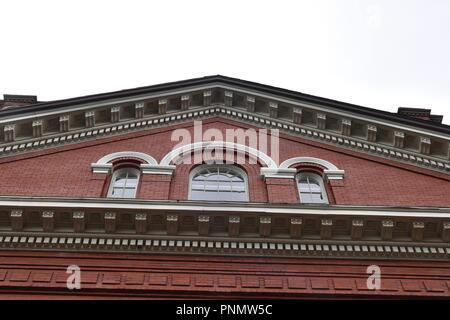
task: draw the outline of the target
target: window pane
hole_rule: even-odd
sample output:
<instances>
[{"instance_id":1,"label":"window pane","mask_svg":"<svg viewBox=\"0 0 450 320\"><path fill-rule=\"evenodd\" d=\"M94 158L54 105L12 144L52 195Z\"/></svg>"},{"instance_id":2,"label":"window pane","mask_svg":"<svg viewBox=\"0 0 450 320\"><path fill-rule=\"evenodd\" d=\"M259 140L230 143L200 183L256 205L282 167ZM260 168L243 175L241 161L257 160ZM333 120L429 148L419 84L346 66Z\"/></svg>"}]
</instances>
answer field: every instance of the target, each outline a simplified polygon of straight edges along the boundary
<instances>
[{"instance_id":1,"label":"window pane","mask_svg":"<svg viewBox=\"0 0 450 320\"><path fill-rule=\"evenodd\" d=\"M126 184L127 187L133 187L137 186L138 180L137 178L133 177L132 178L128 178Z\"/></svg>"},{"instance_id":2,"label":"window pane","mask_svg":"<svg viewBox=\"0 0 450 320\"><path fill-rule=\"evenodd\" d=\"M310 192L310 189L308 184L306 183L300 182L299 185L299 189L301 193L305 193Z\"/></svg>"},{"instance_id":3,"label":"window pane","mask_svg":"<svg viewBox=\"0 0 450 320\"><path fill-rule=\"evenodd\" d=\"M115 197L123 197L124 188L120 187L121 188L113 188L112 192L112 196Z\"/></svg>"},{"instance_id":4,"label":"window pane","mask_svg":"<svg viewBox=\"0 0 450 320\"><path fill-rule=\"evenodd\" d=\"M203 190L204 188L204 183L202 182L193 182L191 186L192 189L195 190Z\"/></svg>"},{"instance_id":5,"label":"window pane","mask_svg":"<svg viewBox=\"0 0 450 320\"><path fill-rule=\"evenodd\" d=\"M125 177L117 177L115 182L114 185L116 187L123 187L125 185L126 179Z\"/></svg>"},{"instance_id":6,"label":"window pane","mask_svg":"<svg viewBox=\"0 0 450 320\"><path fill-rule=\"evenodd\" d=\"M129 174L127 175L129 179L133 178L136 179L138 178L137 174L133 171L128 171L127 173Z\"/></svg>"},{"instance_id":7,"label":"window pane","mask_svg":"<svg viewBox=\"0 0 450 320\"><path fill-rule=\"evenodd\" d=\"M220 193L216 192L211 192L205 191L207 192L203 192L199 199L200 200L209 200L213 201L216 200L220 200Z\"/></svg>"},{"instance_id":8,"label":"window pane","mask_svg":"<svg viewBox=\"0 0 450 320\"><path fill-rule=\"evenodd\" d=\"M311 202L314 203L322 203L324 202L321 192L320 194L314 193L313 192L310 196L311 198Z\"/></svg>"},{"instance_id":9,"label":"window pane","mask_svg":"<svg viewBox=\"0 0 450 320\"><path fill-rule=\"evenodd\" d=\"M246 194L244 193L234 193L232 194L233 198L233 201L246 201Z\"/></svg>"},{"instance_id":10,"label":"window pane","mask_svg":"<svg viewBox=\"0 0 450 320\"><path fill-rule=\"evenodd\" d=\"M310 191L313 192L317 192L321 193L322 191L322 190L319 184L313 183L315 184L310 184Z\"/></svg>"},{"instance_id":11,"label":"window pane","mask_svg":"<svg viewBox=\"0 0 450 320\"><path fill-rule=\"evenodd\" d=\"M227 166L213 165L200 170L193 178L191 182L191 186L190 199L195 200L222 201L246 201L247 197L246 184L244 179L238 171Z\"/></svg>"},{"instance_id":12,"label":"window pane","mask_svg":"<svg viewBox=\"0 0 450 320\"><path fill-rule=\"evenodd\" d=\"M130 168L123 168L115 172L111 188L108 197L121 198L134 198L136 194L136 190L138 185L139 175L137 170Z\"/></svg>"},{"instance_id":13,"label":"window pane","mask_svg":"<svg viewBox=\"0 0 450 320\"><path fill-rule=\"evenodd\" d=\"M305 194L303 192L300 196L301 198L301 202L304 203L312 203L312 199L309 193Z\"/></svg>"},{"instance_id":14,"label":"window pane","mask_svg":"<svg viewBox=\"0 0 450 320\"><path fill-rule=\"evenodd\" d=\"M135 189L125 188L123 191L123 197L126 198L131 198L135 196Z\"/></svg>"},{"instance_id":15,"label":"window pane","mask_svg":"<svg viewBox=\"0 0 450 320\"><path fill-rule=\"evenodd\" d=\"M218 183L215 181L205 181L204 184L204 189L207 191L217 191L218 189Z\"/></svg>"},{"instance_id":16,"label":"window pane","mask_svg":"<svg viewBox=\"0 0 450 320\"><path fill-rule=\"evenodd\" d=\"M205 196L205 193L201 191L191 190L190 197L190 199L195 200L203 200Z\"/></svg>"},{"instance_id":17,"label":"window pane","mask_svg":"<svg viewBox=\"0 0 450 320\"><path fill-rule=\"evenodd\" d=\"M245 186L243 185L233 185L232 188L233 192L245 192Z\"/></svg>"},{"instance_id":18,"label":"window pane","mask_svg":"<svg viewBox=\"0 0 450 320\"><path fill-rule=\"evenodd\" d=\"M300 195L300 199L302 203L328 203L322 181L322 179L319 175L312 173L301 173L298 179L298 188Z\"/></svg>"}]
</instances>

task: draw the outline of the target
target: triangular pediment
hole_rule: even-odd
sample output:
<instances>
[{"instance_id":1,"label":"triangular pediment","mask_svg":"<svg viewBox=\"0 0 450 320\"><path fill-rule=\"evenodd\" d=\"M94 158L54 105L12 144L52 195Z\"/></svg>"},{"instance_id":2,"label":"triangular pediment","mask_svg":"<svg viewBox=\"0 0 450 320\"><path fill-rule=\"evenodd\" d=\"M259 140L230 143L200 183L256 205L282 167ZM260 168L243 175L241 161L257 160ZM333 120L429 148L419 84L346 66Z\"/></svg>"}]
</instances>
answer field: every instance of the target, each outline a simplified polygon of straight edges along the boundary
<instances>
[{"instance_id":1,"label":"triangular pediment","mask_svg":"<svg viewBox=\"0 0 450 320\"><path fill-rule=\"evenodd\" d=\"M350 150L443 172L450 173L449 151L450 133L449 126L318 97L292 91L221 76L206 77L152 86L30 105L0 110L0 158L22 153L121 134L211 117L221 117L264 128L279 129L282 133Z\"/></svg>"}]
</instances>

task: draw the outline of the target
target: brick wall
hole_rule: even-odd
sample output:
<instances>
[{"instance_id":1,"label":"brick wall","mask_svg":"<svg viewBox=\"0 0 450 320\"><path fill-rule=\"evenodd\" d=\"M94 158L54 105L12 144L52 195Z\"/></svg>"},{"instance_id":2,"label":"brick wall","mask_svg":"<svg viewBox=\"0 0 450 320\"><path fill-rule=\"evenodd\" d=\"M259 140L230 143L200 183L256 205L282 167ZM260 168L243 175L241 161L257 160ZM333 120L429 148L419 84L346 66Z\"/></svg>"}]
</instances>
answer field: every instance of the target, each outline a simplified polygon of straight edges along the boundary
<instances>
[{"instance_id":1,"label":"brick wall","mask_svg":"<svg viewBox=\"0 0 450 320\"><path fill-rule=\"evenodd\" d=\"M193 133L192 122L167 127L86 142L0 159L0 195L73 197L102 197L108 184L106 175L92 173L90 165L108 153L121 151L136 151L150 154L159 161L179 142L171 140L171 134L174 128L184 128ZM450 206L449 176L428 170L322 144L291 136L280 135L280 161L293 157L308 156L320 158L331 162L345 171L344 181L330 183L328 189L337 204L360 205ZM186 200L188 193L188 178L192 165L179 165L173 178L165 176L144 175L141 181L138 197L148 199L163 199ZM241 167L248 172L249 180L250 202L298 202L297 188L292 180L282 181L269 179L265 183L259 174L259 165L246 163ZM218 118L214 118L203 121L203 129L216 128L223 132L226 128L248 128L240 123Z\"/></svg>"},{"instance_id":2,"label":"brick wall","mask_svg":"<svg viewBox=\"0 0 450 320\"><path fill-rule=\"evenodd\" d=\"M171 177L167 175L145 174L141 176L138 193L138 198L147 199L169 199L170 193Z\"/></svg>"},{"instance_id":3,"label":"brick wall","mask_svg":"<svg viewBox=\"0 0 450 320\"><path fill-rule=\"evenodd\" d=\"M265 182L267 187L268 199L269 203L299 203L299 197L296 185L294 179L267 178Z\"/></svg>"},{"instance_id":4,"label":"brick wall","mask_svg":"<svg viewBox=\"0 0 450 320\"><path fill-rule=\"evenodd\" d=\"M195 256L183 255L157 255L114 253L41 252L19 251L10 252L2 251L0 255L0 299L48 299L137 298L201 298L205 299L216 298L288 298L374 298L378 299L395 298L448 298L450 294L450 270L448 262L422 261L397 261L295 258L243 257ZM67 291L66 284L68 277L66 270L69 264L77 264L81 270L81 290ZM367 268L371 265L378 265L382 271L381 290L368 290L367 285Z\"/></svg>"}]
</instances>

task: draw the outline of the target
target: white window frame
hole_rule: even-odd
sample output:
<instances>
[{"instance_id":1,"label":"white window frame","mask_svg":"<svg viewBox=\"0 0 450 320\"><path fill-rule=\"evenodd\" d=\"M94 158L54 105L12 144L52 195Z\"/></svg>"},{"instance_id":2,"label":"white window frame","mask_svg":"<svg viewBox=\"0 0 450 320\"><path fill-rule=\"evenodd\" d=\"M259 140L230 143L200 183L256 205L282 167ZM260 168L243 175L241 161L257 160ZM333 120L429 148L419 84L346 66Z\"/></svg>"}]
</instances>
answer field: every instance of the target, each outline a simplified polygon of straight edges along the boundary
<instances>
[{"instance_id":1,"label":"white window frame","mask_svg":"<svg viewBox=\"0 0 450 320\"><path fill-rule=\"evenodd\" d=\"M245 200L241 201L221 200L192 200L193 201L201 201L224 202L249 202L249 190L248 177L246 172L240 168L234 165L224 164L204 164L198 166L191 170L191 171L189 175L189 181L188 200L191 200L191 196L192 190L192 182L194 177L198 172L203 170L205 168L215 166L213 167L219 166L234 171L242 177L244 181L245 191Z\"/></svg>"},{"instance_id":2,"label":"white window frame","mask_svg":"<svg viewBox=\"0 0 450 320\"><path fill-rule=\"evenodd\" d=\"M124 167L114 171L112 176L111 178L110 185L108 191L107 197L109 198L124 199L131 199L136 198L137 190L139 185L140 177L140 170L137 169L132 167ZM134 190L134 193L132 197L125 197L127 198L120 197L116 197L112 196L112 192L114 187L114 184L118 175L124 172L125 171L130 171L134 172L137 176L137 180L136 187Z\"/></svg>"},{"instance_id":3,"label":"white window frame","mask_svg":"<svg viewBox=\"0 0 450 320\"><path fill-rule=\"evenodd\" d=\"M311 204L316 205L325 204L329 204L329 201L323 178L322 176L313 172L303 171L296 174L296 182L300 203L305 204ZM304 202L302 199L300 189L299 187L300 177L306 177L310 179L316 180L319 183L324 201L324 202L319 203L313 202Z\"/></svg>"}]
</instances>

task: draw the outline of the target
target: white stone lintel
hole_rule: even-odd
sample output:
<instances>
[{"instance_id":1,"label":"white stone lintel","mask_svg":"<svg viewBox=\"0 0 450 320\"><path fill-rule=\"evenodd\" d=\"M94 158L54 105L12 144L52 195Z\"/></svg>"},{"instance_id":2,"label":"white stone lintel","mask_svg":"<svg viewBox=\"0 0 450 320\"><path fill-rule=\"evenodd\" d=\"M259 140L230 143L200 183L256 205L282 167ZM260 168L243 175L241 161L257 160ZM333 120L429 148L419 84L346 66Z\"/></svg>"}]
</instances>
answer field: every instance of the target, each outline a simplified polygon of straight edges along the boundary
<instances>
[{"instance_id":1,"label":"white stone lintel","mask_svg":"<svg viewBox=\"0 0 450 320\"><path fill-rule=\"evenodd\" d=\"M270 168L262 167L260 171L261 175L265 178L276 178L293 179L298 171L294 168Z\"/></svg>"},{"instance_id":2,"label":"white stone lintel","mask_svg":"<svg viewBox=\"0 0 450 320\"><path fill-rule=\"evenodd\" d=\"M172 175L176 168L176 166L174 165L155 165L145 164L141 164L140 166L142 174L151 174L168 175Z\"/></svg>"},{"instance_id":3,"label":"white stone lintel","mask_svg":"<svg viewBox=\"0 0 450 320\"><path fill-rule=\"evenodd\" d=\"M327 180L340 180L344 178L345 171L343 170L331 170L325 169L324 171L324 175Z\"/></svg>"},{"instance_id":4,"label":"white stone lintel","mask_svg":"<svg viewBox=\"0 0 450 320\"><path fill-rule=\"evenodd\" d=\"M92 163L91 166L92 172L95 173L102 173L109 174L112 168L112 164L110 163L102 164L96 163Z\"/></svg>"}]
</instances>

